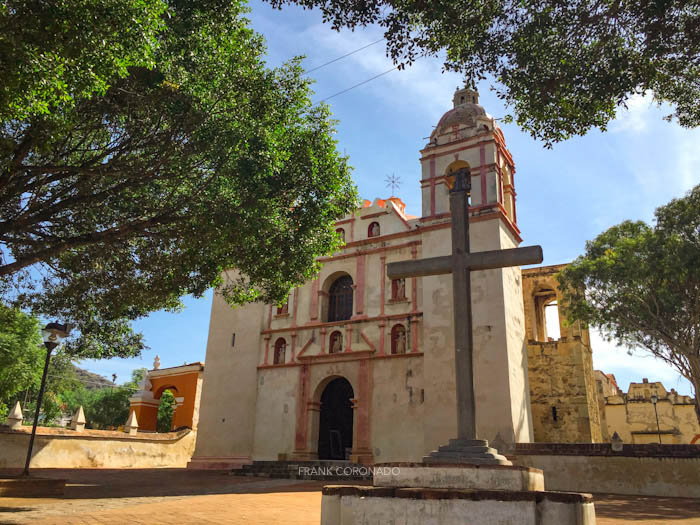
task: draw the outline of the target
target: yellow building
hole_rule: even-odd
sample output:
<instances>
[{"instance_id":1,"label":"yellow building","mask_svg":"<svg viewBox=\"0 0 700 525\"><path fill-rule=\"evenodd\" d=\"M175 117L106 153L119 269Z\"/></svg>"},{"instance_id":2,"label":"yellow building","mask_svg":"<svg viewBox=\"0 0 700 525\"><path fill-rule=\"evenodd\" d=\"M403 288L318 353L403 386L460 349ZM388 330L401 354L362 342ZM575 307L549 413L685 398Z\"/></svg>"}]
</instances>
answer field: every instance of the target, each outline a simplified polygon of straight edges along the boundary
<instances>
[{"instance_id":1,"label":"yellow building","mask_svg":"<svg viewBox=\"0 0 700 525\"><path fill-rule=\"evenodd\" d=\"M695 411L694 401L692 397L678 394L673 388L669 393L660 382L650 382L645 377L642 383L631 383L627 395L621 392L605 397L604 412L608 435L616 431L623 441L629 443L645 443L688 444L700 437L700 427Z\"/></svg>"}]
</instances>

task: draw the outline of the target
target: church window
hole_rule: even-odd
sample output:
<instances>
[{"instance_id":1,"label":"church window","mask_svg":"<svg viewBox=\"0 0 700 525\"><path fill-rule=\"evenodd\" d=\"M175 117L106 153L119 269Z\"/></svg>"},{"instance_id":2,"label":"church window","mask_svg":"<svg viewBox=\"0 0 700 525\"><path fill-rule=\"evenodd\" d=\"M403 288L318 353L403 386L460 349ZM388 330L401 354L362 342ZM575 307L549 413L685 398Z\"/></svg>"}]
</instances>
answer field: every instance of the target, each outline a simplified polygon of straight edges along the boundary
<instances>
[{"instance_id":1,"label":"church window","mask_svg":"<svg viewBox=\"0 0 700 525\"><path fill-rule=\"evenodd\" d=\"M336 228L336 233L340 236L341 242L345 243L345 230L342 228L338 228L337 230Z\"/></svg>"},{"instance_id":2,"label":"church window","mask_svg":"<svg viewBox=\"0 0 700 525\"><path fill-rule=\"evenodd\" d=\"M275 365L280 364L284 364L285 360L286 342L284 338L280 338L275 342L274 349L274 358L273 362Z\"/></svg>"},{"instance_id":3,"label":"church window","mask_svg":"<svg viewBox=\"0 0 700 525\"><path fill-rule=\"evenodd\" d=\"M391 354L402 354L406 353L406 331L404 325L398 324L392 328L391 333Z\"/></svg>"},{"instance_id":4,"label":"church window","mask_svg":"<svg viewBox=\"0 0 700 525\"><path fill-rule=\"evenodd\" d=\"M329 290L328 305L328 322L341 321L347 320L351 318L353 311L353 283L352 278L348 275L343 275L334 281Z\"/></svg>"},{"instance_id":5,"label":"church window","mask_svg":"<svg viewBox=\"0 0 700 525\"><path fill-rule=\"evenodd\" d=\"M368 230L368 237L376 237L380 236L380 226L378 222L373 222L369 225Z\"/></svg>"},{"instance_id":6,"label":"church window","mask_svg":"<svg viewBox=\"0 0 700 525\"><path fill-rule=\"evenodd\" d=\"M329 353L333 354L336 353L341 353L343 350L343 339L341 331L333 331L330 336Z\"/></svg>"},{"instance_id":7,"label":"church window","mask_svg":"<svg viewBox=\"0 0 700 525\"><path fill-rule=\"evenodd\" d=\"M392 292L391 299L397 301L406 299L405 290L405 281L404 277L399 279L392 279Z\"/></svg>"},{"instance_id":8,"label":"church window","mask_svg":"<svg viewBox=\"0 0 700 525\"><path fill-rule=\"evenodd\" d=\"M280 305L282 306L277 306L276 313L276 315L284 315L288 314L288 313L289 300L288 297L284 304Z\"/></svg>"},{"instance_id":9,"label":"church window","mask_svg":"<svg viewBox=\"0 0 700 525\"><path fill-rule=\"evenodd\" d=\"M558 421L558 417L557 408L554 406L552 406L552 415L553 421L557 422Z\"/></svg>"}]
</instances>

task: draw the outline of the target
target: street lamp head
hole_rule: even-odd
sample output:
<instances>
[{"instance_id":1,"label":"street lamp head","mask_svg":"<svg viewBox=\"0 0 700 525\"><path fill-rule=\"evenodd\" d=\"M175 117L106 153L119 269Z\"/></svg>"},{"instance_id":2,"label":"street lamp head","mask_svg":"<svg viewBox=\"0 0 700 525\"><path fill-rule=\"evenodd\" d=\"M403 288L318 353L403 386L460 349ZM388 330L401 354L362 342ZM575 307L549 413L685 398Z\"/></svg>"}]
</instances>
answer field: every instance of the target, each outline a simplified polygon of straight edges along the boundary
<instances>
[{"instance_id":1,"label":"street lamp head","mask_svg":"<svg viewBox=\"0 0 700 525\"><path fill-rule=\"evenodd\" d=\"M63 339L67 337L70 331L70 326L67 324L61 324L56 321L54 322L48 323L44 329L42 329L42 335L44 344L48 350L53 350Z\"/></svg>"},{"instance_id":2,"label":"street lamp head","mask_svg":"<svg viewBox=\"0 0 700 525\"><path fill-rule=\"evenodd\" d=\"M651 401L655 406L658 401L658 395L655 393L651 395Z\"/></svg>"}]
</instances>

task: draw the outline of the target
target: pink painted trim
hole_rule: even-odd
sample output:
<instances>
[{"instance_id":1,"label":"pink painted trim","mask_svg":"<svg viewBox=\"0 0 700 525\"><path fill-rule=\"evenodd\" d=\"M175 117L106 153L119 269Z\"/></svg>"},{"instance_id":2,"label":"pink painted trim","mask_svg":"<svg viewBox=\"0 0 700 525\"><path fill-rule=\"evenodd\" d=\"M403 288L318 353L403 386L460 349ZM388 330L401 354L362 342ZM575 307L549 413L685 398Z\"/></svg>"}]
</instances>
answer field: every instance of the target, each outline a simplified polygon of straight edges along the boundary
<instances>
[{"instance_id":1,"label":"pink painted trim","mask_svg":"<svg viewBox=\"0 0 700 525\"><path fill-rule=\"evenodd\" d=\"M271 327L272 313L273 309L273 305L269 305L268 322L268 331Z\"/></svg>"},{"instance_id":2,"label":"pink painted trim","mask_svg":"<svg viewBox=\"0 0 700 525\"><path fill-rule=\"evenodd\" d=\"M339 361L345 362L346 361L355 361L361 359L373 358L373 350L357 350L359 351L345 352L334 354L329 354L307 355L297 361L297 363L282 365L269 365L265 367L261 366L257 368L272 368L278 366L297 366L299 362L308 363L312 363L316 362L321 363L327 363Z\"/></svg>"},{"instance_id":3,"label":"pink painted trim","mask_svg":"<svg viewBox=\"0 0 700 525\"><path fill-rule=\"evenodd\" d=\"M363 350L361 351L355 351L349 354L342 353L340 354L333 354L304 356L303 360L300 360L295 363L288 363L280 365L259 365L256 369L261 370L285 367L300 367L306 365L311 366L319 364L324 364L338 362L352 362L373 359L399 358L414 357L423 357L424 353L419 351L418 353L410 352L403 354L398 354L372 355L372 350Z\"/></svg>"},{"instance_id":4,"label":"pink painted trim","mask_svg":"<svg viewBox=\"0 0 700 525\"><path fill-rule=\"evenodd\" d=\"M407 221L393 205L391 208L393 212L403 224L406 228L408 230L412 229L411 228Z\"/></svg>"},{"instance_id":5,"label":"pink painted trim","mask_svg":"<svg viewBox=\"0 0 700 525\"><path fill-rule=\"evenodd\" d=\"M296 359L295 354L296 339L297 335L298 334L294 333L291 336L291 341L292 339L291 346L291 357L290 362L294 363Z\"/></svg>"},{"instance_id":6,"label":"pink painted trim","mask_svg":"<svg viewBox=\"0 0 700 525\"><path fill-rule=\"evenodd\" d=\"M293 302L294 300L293 315L293 326L296 326L297 320L298 303L299 289L295 287L294 291Z\"/></svg>"},{"instance_id":7,"label":"pink painted trim","mask_svg":"<svg viewBox=\"0 0 700 525\"><path fill-rule=\"evenodd\" d=\"M321 354L325 354L326 352L326 337L325 337L327 332L325 328L321 328L320 330L321 344Z\"/></svg>"},{"instance_id":8,"label":"pink painted trim","mask_svg":"<svg viewBox=\"0 0 700 525\"><path fill-rule=\"evenodd\" d=\"M308 365L300 365L299 382L299 394L297 398L296 416L295 447L295 451L305 451L307 446L308 416L307 405L309 393L309 370Z\"/></svg>"},{"instance_id":9,"label":"pink painted trim","mask_svg":"<svg viewBox=\"0 0 700 525\"><path fill-rule=\"evenodd\" d=\"M411 323L413 325L411 330L412 334L412 353L417 353L418 351L418 321L417 319L413 319L412 318Z\"/></svg>"},{"instance_id":10,"label":"pink painted trim","mask_svg":"<svg viewBox=\"0 0 700 525\"><path fill-rule=\"evenodd\" d=\"M352 350L352 332L353 330L352 325L347 325L346 328L346 346L344 350L344 353L351 352Z\"/></svg>"},{"instance_id":11,"label":"pink painted trim","mask_svg":"<svg viewBox=\"0 0 700 525\"><path fill-rule=\"evenodd\" d=\"M360 315L363 314L364 310L365 282L365 263L366 259L364 254L357 256L357 274L356 276L358 281L356 291L356 315Z\"/></svg>"},{"instance_id":12,"label":"pink painted trim","mask_svg":"<svg viewBox=\"0 0 700 525\"><path fill-rule=\"evenodd\" d=\"M436 184L444 183L450 179L450 175L442 175L435 178L434 180ZM495 162L483 165L484 169L488 172L497 170L498 166ZM421 181L421 189L428 187L432 183L430 180L426 181ZM475 177L480 175L473 174L474 178ZM478 166L481 168L483 166Z\"/></svg>"},{"instance_id":13,"label":"pink painted trim","mask_svg":"<svg viewBox=\"0 0 700 525\"><path fill-rule=\"evenodd\" d=\"M436 205L435 183L436 169L436 159L433 155L430 160L430 211L431 215L435 215Z\"/></svg>"},{"instance_id":14,"label":"pink painted trim","mask_svg":"<svg viewBox=\"0 0 700 525\"><path fill-rule=\"evenodd\" d=\"M350 224L350 243L354 242L355 213L353 211L351 215L352 221ZM347 247L347 242L346 244L346 249Z\"/></svg>"},{"instance_id":15,"label":"pink painted trim","mask_svg":"<svg viewBox=\"0 0 700 525\"><path fill-rule=\"evenodd\" d=\"M451 142L450 144L444 144L436 148L424 149L420 151L424 158L433 157L440 157L475 148L479 146L482 142L487 144L489 143L496 142L495 138L489 133L483 133ZM446 147L453 145L460 145L461 143L462 146L443 151L435 152L433 150Z\"/></svg>"},{"instance_id":16,"label":"pink painted trim","mask_svg":"<svg viewBox=\"0 0 700 525\"><path fill-rule=\"evenodd\" d=\"M372 351L376 351L376 348L364 333L365 332L360 331L360 335L367 345L369 346Z\"/></svg>"},{"instance_id":17,"label":"pink painted trim","mask_svg":"<svg viewBox=\"0 0 700 525\"><path fill-rule=\"evenodd\" d=\"M297 360L298 359L304 355L304 354L311 345L312 341L311 337L307 342L302 348L297 356Z\"/></svg>"},{"instance_id":18,"label":"pink painted trim","mask_svg":"<svg viewBox=\"0 0 700 525\"><path fill-rule=\"evenodd\" d=\"M380 253L384 253L399 250L403 248L415 245L419 245L423 242L420 240L414 240L406 243L395 245L385 246L364 250L362 250L351 253L327 257L320 257L316 260L320 262L327 262L355 257L359 255L366 255ZM412 230L405 232L401 232L385 236L382 240L388 240L407 236L411 236L421 232L427 231L428 227L433 229L434 225L422 227L420 230ZM352 247L360 246L373 243L378 237L374 238L355 242ZM448 227L450 223L446 223Z\"/></svg>"},{"instance_id":19,"label":"pink painted trim","mask_svg":"<svg viewBox=\"0 0 700 525\"><path fill-rule=\"evenodd\" d=\"M513 221L514 226L517 228L517 224L516 201L516 196L514 179L515 173L514 167L511 167L511 187L513 188L512 199Z\"/></svg>"},{"instance_id":20,"label":"pink painted trim","mask_svg":"<svg viewBox=\"0 0 700 525\"><path fill-rule=\"evenodd\" d=\"M318 308L319 282L319 278L317 278L312 281L311 291L310 310L310 319L314 320L318 319Z\"/></svg>"},{"instance_id":21,"label":"pink painted trim","mask_svg":"<svg viewBox=\"0 0 700 525\"><path fill-rule=\"evenodd\" d=\"M385 353L385 328L386 326L384 322L380 323L379 322L380 330L379 354L380 355L384 355Z\"/></svg>"},{"instance_id":22,"label":"pink painted trim","mask_svg":"<svg viewBox=\"0 0 700 525\"><path fill-rule=\"evenodd\" d=\"M360 217L361 220L369 219L374 218L391 213L390 210L385 210L378 212L374 213L365 215Z\"/></svg>"},{"instance_id":23,"label":"pink painted trim","mask_svg":"<svg viewBox=\"0 0 700 525\"><path fill-rule=\"evenodd\" d=\"M370 363L366 360L359 362L358 371L358 391L359 396L357 405L357 442L353 447L353 451L364 451L370 449L370 410L372 391L372 383L370 369Z\"/></svg>"},{"instance_id":24,"label":"pink painted trim","mask_svg":"<svg viewBox=\"0 0 700 525\"><path fill-rule=\"evenodd\" d=\"M481 142L480 147L480 179L481 185L482 205L486 205L488 201L487 198L486 169L485 165L486 161L485 148L485 144Z\"/></svg>"},{"instance_id":25,"label":"pink painted trim","mask_svg":"<svg viewBox=\"0 0 700 525\"><path fill-rule=\"evenodd\" d=\"M412 296L411 300L412 304L412 312L417 312L417 280L414 276L411 281L411 292ZM411 251L412 259L416 260L417 256L417 247L414 246Z\"/></svg>"},{"instance_id":26,"label":"pink painted trim","mask_svg":"<svg viewBox=\"0 0 700 525\"><path fill-rule=\"evenodd\" d=\"M269 352L269 344L271 336L267 335L266 337L265 335L265 348L264 361L264 365L268 365L269 361L268 362Z\"/></svg>"},{"instance_id":27,"label":"pink painted trim","mask_svg":"<svg viewBox=\"0 0 700 525\"><path fill-rule=\"evenodd\" d=\"M386 272L386 256L381 256L380 259L381 263L380 282L380 315L384 315L385 304Z\"/></svg>"},{"instance_id":28,"label":"pink painted trim","mask_svg":"<svg viewBox=\"0 0 700 525\"><path fill-rule=\"evenodd\" d=\"M296 327L295 330L299 331L306 330L311 330L317 328L342 329L343 326L365 322L380 321L387 321L399 319L406 319L410 316L423 316L422 311L415 312L394 314L386 314L382 316L373 316L375 317L364 316L360 318L343 321L325 322L310 323ZM260 334L275 334L293 331L291 327L285 328L278 328L267 330L262 330Z\"/></svg>"}]
</instances>

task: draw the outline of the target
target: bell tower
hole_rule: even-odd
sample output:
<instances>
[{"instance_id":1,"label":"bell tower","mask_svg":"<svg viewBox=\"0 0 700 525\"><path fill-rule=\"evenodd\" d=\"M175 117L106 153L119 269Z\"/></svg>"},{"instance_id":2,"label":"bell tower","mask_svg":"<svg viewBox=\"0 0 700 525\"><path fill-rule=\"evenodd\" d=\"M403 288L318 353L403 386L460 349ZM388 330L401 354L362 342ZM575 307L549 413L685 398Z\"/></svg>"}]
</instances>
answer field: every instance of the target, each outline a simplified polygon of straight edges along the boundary
<instances>
[{"instance_id":1,"label":"bell tower","mask_svg":"<svg viewBox=\"0 0 700 525\"><path fill-rule=\"evenodd\" d=\"M458 88L453 95L453 107L442 116L421 153L422 216L419 225L423 230L421 256L446 256L452 253L449 190L455 178L450 174L459 169L469 168L471 177L471 194L469 214L471 252L516 248L521 242L516 216L513 158L505 145L504 135L495 121L479 103L479 92L468 88ZM521 271L520 266L471 272L472 310L474 351L473 360L477 434L497 444L532 441L533 434L528 382L527 355ZM436 448L455 433L453 411L455 385L452 379L455 367L453 349L455 345L452 333L452 275L421 276L421 303L423 311L424 385L426 390L424 439L426 451Z\"/></svg>"},{"instance_id":2,"label":"bell tower","mask_svg":"<svg viewBox=\"0 0 700 525\"><path fill-rule=\"evenodd\" d=\"M516 240L520 240L516 214L514 180L515 169L513 159L505 144L504 135L494 120L479 103L478 91L465 87L456 89L453 98L453 108L444 114L431 134L429 142L421 152L422 178L422 221L438 219L449 211L448 191L451 184L450 174L457 169L469 167L472 175L471 216L493 215L494 219L501 219L511 231Z\"/></svg>"}]
</instances>

